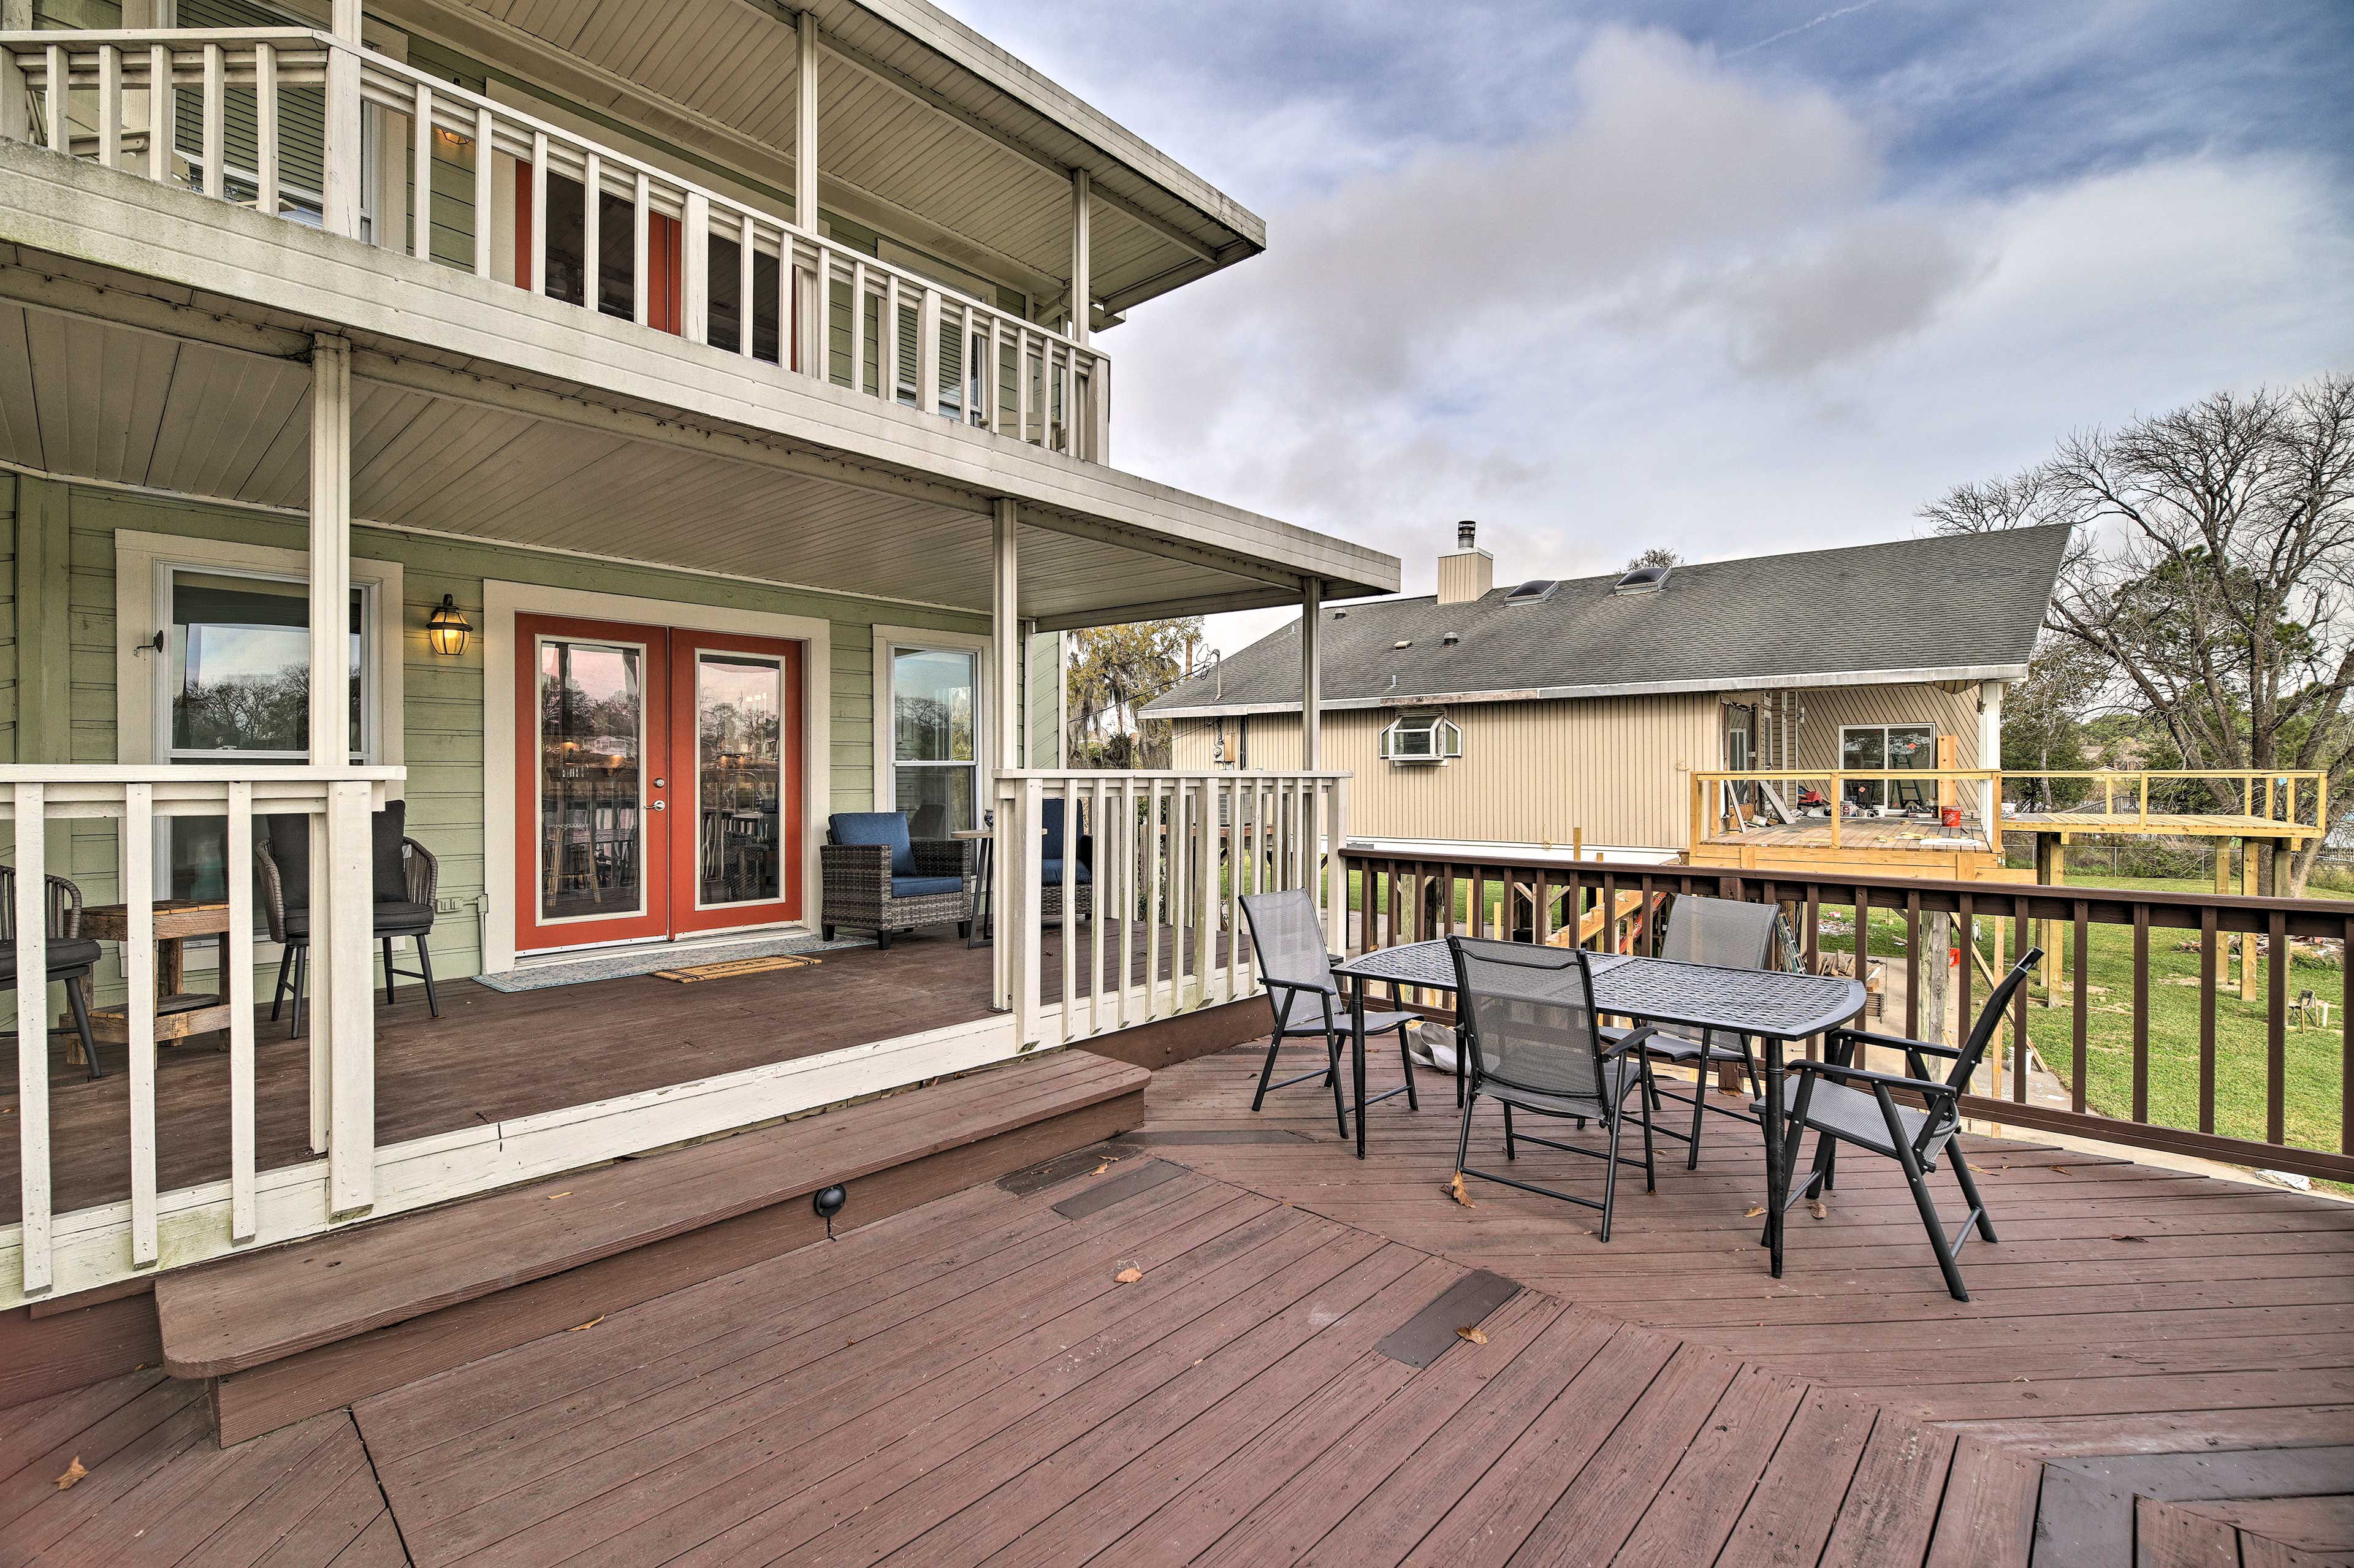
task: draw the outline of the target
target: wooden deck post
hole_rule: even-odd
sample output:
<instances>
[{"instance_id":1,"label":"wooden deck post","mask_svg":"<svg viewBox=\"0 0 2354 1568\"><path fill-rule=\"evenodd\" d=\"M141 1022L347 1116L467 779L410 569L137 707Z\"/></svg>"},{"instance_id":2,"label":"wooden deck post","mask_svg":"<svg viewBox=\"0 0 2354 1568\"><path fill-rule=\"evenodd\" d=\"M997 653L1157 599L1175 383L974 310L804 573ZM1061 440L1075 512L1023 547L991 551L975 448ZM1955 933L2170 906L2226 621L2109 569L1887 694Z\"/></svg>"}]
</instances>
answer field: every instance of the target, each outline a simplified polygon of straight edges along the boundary
<instances>
[{"instance_id":1,"label":"wooden deck post","mask_svg":"<svg viewBox=\"0 0 2354 1568\"><path fill-rule=\"evenodd\" d=\"M2239 993L2243 1001L2252 1003L2258 1000L2258 980L2254 959L2256 943L2253 934L2242 936L2239 942ZM2240 868L2241 895L2252 897L2256 893L2258 841L2243 838Z\"/></svg>"}]
</instances>

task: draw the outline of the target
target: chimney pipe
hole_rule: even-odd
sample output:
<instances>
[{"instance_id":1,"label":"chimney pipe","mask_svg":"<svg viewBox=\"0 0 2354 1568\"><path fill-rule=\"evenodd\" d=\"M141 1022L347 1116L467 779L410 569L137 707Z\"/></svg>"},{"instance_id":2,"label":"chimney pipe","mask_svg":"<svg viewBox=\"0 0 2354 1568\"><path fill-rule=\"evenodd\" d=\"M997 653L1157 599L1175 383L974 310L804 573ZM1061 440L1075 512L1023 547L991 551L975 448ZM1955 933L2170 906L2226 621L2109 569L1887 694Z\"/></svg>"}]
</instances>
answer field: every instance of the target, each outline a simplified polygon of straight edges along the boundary
<instances>
[{"instance_id":1,"label":"chimney pipe","mask_svg":"<svg viewBox=\"0 0 2354 1568\"><path fill-rule=\"evenodd\" d=\"M1439 556L1437 562L1437 602L1444 605L1481 599L1493 588L1494 569L1492 556L1476 545L1477 521L1466 519L1458 523L1458 545L1453 551Z\"/></svg>"}]
</instances>

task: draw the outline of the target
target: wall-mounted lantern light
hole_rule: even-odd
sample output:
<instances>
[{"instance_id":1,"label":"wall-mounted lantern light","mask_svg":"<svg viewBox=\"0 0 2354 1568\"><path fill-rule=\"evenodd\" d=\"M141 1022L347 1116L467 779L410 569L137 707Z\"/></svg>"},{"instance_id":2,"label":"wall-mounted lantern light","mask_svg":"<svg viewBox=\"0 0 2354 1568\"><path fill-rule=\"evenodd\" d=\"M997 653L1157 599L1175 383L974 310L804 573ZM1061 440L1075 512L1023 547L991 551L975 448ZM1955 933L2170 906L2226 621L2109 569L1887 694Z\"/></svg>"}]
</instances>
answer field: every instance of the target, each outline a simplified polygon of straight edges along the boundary
<instances>
[{"instance_id":1,"label":"wall-mounted lantern light","mask_svg":"<svg viewBox=\"0 0 2354 1568\"><path fill-rule=\"evenodd\" d=\"M435 653L449 656L462 655L472 630L471 624L454 603L453 596L446 593L441 604L431 612L427 628L429 641Z\"/></svg>"}]
</instances>

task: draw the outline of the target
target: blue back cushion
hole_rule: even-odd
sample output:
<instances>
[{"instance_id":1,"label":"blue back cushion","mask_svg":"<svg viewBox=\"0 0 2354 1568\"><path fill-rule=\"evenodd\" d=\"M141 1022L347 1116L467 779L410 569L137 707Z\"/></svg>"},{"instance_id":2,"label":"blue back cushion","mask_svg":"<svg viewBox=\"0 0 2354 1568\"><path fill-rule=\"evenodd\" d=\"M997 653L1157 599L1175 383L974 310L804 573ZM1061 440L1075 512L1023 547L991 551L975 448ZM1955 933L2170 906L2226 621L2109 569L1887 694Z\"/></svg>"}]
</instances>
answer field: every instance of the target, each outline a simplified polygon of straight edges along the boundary
<instances>
[{"instance_id":1,"label":"blue back cushion","mask_svg":"<svg viewBox=\"0 0 2354 1568\"><path fill-rule=\"evenodd\" d=\"M849 845L881 844L891 850L891 872L896 876L917 875L907 814L899 812L837 813L830 817L830 832L834 843Z\"/></svg>"}]
</instances>

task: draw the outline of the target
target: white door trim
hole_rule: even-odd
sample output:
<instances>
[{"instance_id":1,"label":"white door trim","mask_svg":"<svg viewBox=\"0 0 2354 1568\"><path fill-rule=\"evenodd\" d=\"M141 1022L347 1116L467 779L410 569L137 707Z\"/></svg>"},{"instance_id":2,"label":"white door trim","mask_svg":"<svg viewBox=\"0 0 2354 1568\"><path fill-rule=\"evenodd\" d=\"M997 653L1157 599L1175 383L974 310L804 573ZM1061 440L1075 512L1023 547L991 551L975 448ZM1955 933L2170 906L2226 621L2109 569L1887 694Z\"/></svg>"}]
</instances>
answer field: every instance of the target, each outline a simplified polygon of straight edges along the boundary
<instances>
[{"instance_id":1,"label":"white door trim","mask_svg":"<svg viewBox=\"0 0 2354 1568\"><path fill-rule=\"evenodd\" d=\"M484 924L482 971L502 974L515 968L514 865L518 851L514 803L515 799L515 618L519 613L557 615L802 641L804 918L796 924L814 928L820 924L822 883L818 851L830 806L831 621L818 618L487 579L483 583L483 822L487 915Z\"/></svg>"}]
</instances>

